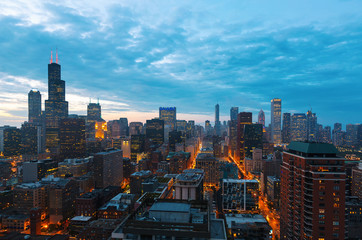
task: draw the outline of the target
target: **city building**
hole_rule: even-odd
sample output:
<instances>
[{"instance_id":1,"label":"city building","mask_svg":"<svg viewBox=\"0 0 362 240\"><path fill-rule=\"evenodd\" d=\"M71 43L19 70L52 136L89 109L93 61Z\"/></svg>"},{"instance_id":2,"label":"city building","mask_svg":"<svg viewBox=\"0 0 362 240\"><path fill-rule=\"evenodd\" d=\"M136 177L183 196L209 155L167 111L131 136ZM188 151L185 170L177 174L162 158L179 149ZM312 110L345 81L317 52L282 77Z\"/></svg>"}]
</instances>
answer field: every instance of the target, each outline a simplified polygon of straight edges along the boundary
<instances>
[{"instance_id":1,"label":"city building","mask_svg":"<svg viewBox=\"0 0 362 240\"><path fill-rule=\"evenodd\" d=\"M271 230L272 230L267 221L262 215L254 214L225 214L225 219L228 231L232 239L253 239L264 240L271 239Z\"/></svg>"},{"instance_id":2,"label":"city building","mask_svg":"<svg viewBox=\"0 0 362 240\"><path fill-rule=\"evenodd\" d=\"M291 141L303 141L307 140L307 119L306 114L302 113L296 113L291 116Z\"/></svg>"},{"instance_id":3,"label":"city building","mask_svg":"<svg viewBox=\"0 0 362 240\"><path fill-rule=\"evenodd\" d=\"M121 187L119 186L108 186L108 187L101 189L95 189L91 192L87 192L76 198L75 202L76 206L76 212L75 212L77 216L86 216L95 217L96 215L97 209L102 206L109 201L114 197L121 192Z\"/></svg>"},{"instance_id":4,"label":"city building","mask_svg":"<svg viewBox=\"0 0 362 240\"><path fill-rule=\"evenodd\" d=\"M290 143L291 133L291 114L289 113L283 113L283 120L282 137L282 142L285 143Z\"/></svg>"},{"instance_id":5,"label":"city building","mask_svg":"<svg viewBox=\"0 0 362 240\"><path fill-rule=\"evenodd\" d=\"M56 224L64 221L74 215L75 207L75 200L78 195L78 191L79 189L77 184L75 180L70 178L68 179L55 178L55 177L51 175L42 179L41 184L45 185L48 189L47 195L49 206L48 204L49 216L49 223Z\"/></svg>"},{"instance_id":6,"label":"city building","mask_svg":"<svg viewBox=\"0 0 362 240\"><path fill-rule=\"evenodd\" d=\"M222 205L223 211L242 212L255 212L258 208L258 204L257 200L258 200L257 192L259 188L259 184L257 180L233 179L223 179L221 189L222 201Z\"/></svg>"},{"instance_id":7,"label":"city building","mask_svg":"<svg viewBox=\"0 0 362 240\"><path fill-rule=\"evenodd\" d=\"M60 120L59 129L60 151L60 155L62 159L71 158L78 158L86 156L86 143L85 124L85 120L80 118L64 118Z\"/></svg>"},{"instance_id":8,"label":"city building","mask_svg":"<svg viewBox=\"0 0 362 240\"><path fill-rule=\"evenodd\" d=\"M205 174L204 177L204 185L210 186L210 185L214 186L218 186L219 185L220 173L220 169L219 171L220 164L219 160L215 158L212 154L208 153L199 153L197 156L196 160L196 164L195 168L203 170Z\"/></svg>"},{"instance_id":9,"label":"city building","mask_svg":"<svg viewBox=\"0 0 362 240\"><path fill-rule=\"evenodd\" d=\"M281 174L281 215L280 219L281 233L281 239L345 239L345 185L346 175L344 167L344 159L336 156L337 150L332 144L300 142L291 142L288 147L288 150L283 152L283 160Z\"/></svg>"},{"instance_id":10,"label":"city building","mask_svg":"<svg viewBox=\"0 0 362 240\"><path fill-rule=\"evenodd\" d=\"M37 156L37 154L41 153L43 148L42 127L33 123L28 122L24 122L21 127L21 149L20 151L22 155L26 155Z\"/></svg>"},{"instance_id":11,"label":"city building","mask_svg":"<svg viewBox=\"0 0 362 240\"><path fill-rule=\"evenodd\" d=\"M28 122L33 123L38 123L38 125L41 121L41 95L39 91L34 89L28 93Z\"/></svg>"},{"instance_id":12,"label":"city building","mask_svg":"<svg viewBox=\"0 0 362 240\"><path fill-rule=\"evenodd\" d=\"M130 152L132 162L136 162L137 160L137 155L143 153L145 150L145 144L146 136L142 134L138 134L140 135L131 135L131 144L130 148L131 154Z\"/></svg>"},{"instance_id":13,"label":"city building","mask_svg":"<svg viewBox=\"0 0 362 240\"><path fill-rule=\"evenodd\" d=\"M244 132L245 134L244 128L245 130L245 125L252 124L252 113L250 112L241 112L238 114L237 133L237 149L236 153L237 159L242 165L245 157L245 146L244 148L245 139Z\"/></svg>"},{"instance_id":14,"label":"city building","mask_svg":"<svg viewBox=\"0 0 362 240\"><path fill-rule=\"evenodd\" d=\"M238 124L237 120L231 120L229 123L229 151L231 156L235 158L236 157L236 153L238 144Z\"/></svg>"},{"instance_id":15,"label":"city building","mask_svg":"<svg viewBox=\"0 0 362 240\"><path fill-rule=\"evenodd\" d=\"M177 175L174 185L175 193L175 199L182 200L202 200L203 198L203 187L204 175L204 171L199 169L186 169L188 170L184 170L182 174Z\"/></svg>"},{"instance_id":16,"label":"city building","mask_svg":"<svg viewBox=\"0 0 362 240\"><path fill-rule=\"evenodd\" d=\"M315 113L313 113L309 110L307 113L307 119L306 123L307 129L307 140L311 142L316 142L317 140L317 117Z\"/></svg>"},{"instance_id":17,"label":"city building","mask_svg":"<svg viewBox=\"0 0 362 240\"><path fill-rule=\"evenodd\" d=\"M215 130L215 135L220 136L221 134L221 129L220 114L219 104L216 104L215 107L215 126L214 124L215 128L214 128Z\"/></svg>"},{"instance_id":18,"label":"city building","mask_svg":"<svg viewBox=\"0 0 362 240\"><path fill-rule=\"evenodd\" d=\"M146 138L152 141L152 143L159 146L163 144L164 142L164 120L158 119L154 118L156 119L148 120L146 122Z\"/></svg>"},{"instance_id":19,"label":"city building","mask_svg":"<svg viewBox=\"0 0 362 240\"><path fill-rule=\"evenodd\" d=\"M197 239L211 239L216 240L227 239L223 219L216 219L211 216L209 206L206 201L196 201L174 200L159 199L155 202L152 200L144 201L136 210L133 214L129 215L112 233L112 239Z\"/></svg>"},{"instance_id":20,"label":"city building","mask_svg":"<svg viewBox=\"0 0 362 240\"><path fill-rule=\"evenodd\" d=\"M87 107L87 122L93 122L100 121L102 120L101 113L101 105L98 103L89 103Z\"/></svg>"},{"instance_id":21,"label":"city building","mask_svg":"<svg viewBox=\"0 0 362 240\"><path fill-rule=\"evenodd\" d=\"M262 125L264 128L265 124L265 114L263 110L262 109L259 111L258 118L258 123Z\"/></svg>"},{"instance_id":22,"label":"city building","mask_svg":"<svg viewBox=\"0 0 362 240\"><path fill-rule=\"evenodd\" d=\"M164 121L164 125L168 125L171 126L169 131L176 130L176 107L160 107L159 110L159 119Z\"/></svg>"},{"instance_id":23,"label":"city building","mask_svg":"<svg viewBox=\"0 0 362 240\"><path fill-rule=\"evenodd\" d=\"M359 200L362 201L362 167L362 163L359 163L358 166L352 169L352 196L354 196L358 197Z\"/></svg>"},{"instance_id":24,"label":"city building","mask_svg":"<svg viewBox=\"0 0 362 240\"><path fill-rule=\"evenodd\" d=\"M169 173L173 174L177 174L180 173L186 169L190 166L191 154L188 152L178 151L180 152L169 152L168 156L167 154L166 160L169 164Z\"/></svg>"},{"instance_id":25,"label":"city building","mask_svg":"<svg viewBox=\"0 0 362 240\"><path fill-rule=\"evenodd\" d=\"M92 157L82 158L70 159L66 159L63 161L58 163L58 176L64 178L68 176L79 177L84 175L87 174L88 170L89 163L93 161L93 155Z\"/></svg>"},{"instance_id":26,"label":"city building","mask_svg":"<svg viewBox=\"0 0 362 240\"><path fill-rule=\"evenodd\" d=\"M362 235L361 233L362 213L362 200L357 198L358 197L350 197L346 198L346 235L346 239L353 240L360 240Z\"/></svg>"},{"instance_id":27,"label":"city building","mask_svg":"<svg viewBox=\"0 0 362 240\"><path fill-rule=\"evenodd\" d=\"M152 177L153 175L151 171L147 170L148 171L142 171L134 172L130 177L130 193L135 195L140 196L143 194L142 183L147 179Z\"/></svg>"},{"instance_id":28,"label":"city building","mask_svg":"<svg viewBox=\"0 0 362 240\"><path fill-rule=\"evenodd\" d=\"M244 147L245 157L251 158L253 154L253 152L255 148L262 149L263 147L263 125L261 124L246 124L244 127Z\"/></svg>"},{"instance_id":29,"label":"city building","mask_svg":"<svg viewBox=\"0 0 362 240\"><path fill-rule=\"evenodd\" d=\"M238 107L232 107L230 110L230 120L233 121L237 121L238 117L239 109Z\"/></svg>"},{"instance_id":30,"label":"city building","mask_svg":"<svg viewBox=\"0 0 362 240\"><path fill-rule=\"evenodd\" d=\"M47 186L44 185L38 182L34 183L26 183L18 184L14 189L14 207L20 209L29 210L33 208L40 208L46 210L48 207L48 198L49 198Z\"/></svg>"},{"instance_id":31,"label":"city building","mask_svg":"<svg viewBox=\"0 0 362 240\"><path fill-rule=\"evenodd\" d=\"M15 156L20 155L21 151L21 130L15 127L5 126L1 127L0 128L0 152L2 152L4 156L8 157L11 156Z\"/></svg>"},{"instance_id":32,"label":"city building","mask_svg":"<svg viewBox=\"0 0 362 240\"><path fill-rule=\"evenodd\" d=\"M46 127L46 148L49 149L51 153L58 154L59 152L59 120L68 117L68 103L65 99L65 81L61 80L61 67L58 63L57 59L55 63L51 60L48 66L48 100L45 101Z\"/></svg>"},{"instance_id":33,"label":"city building","mask_svg":"<svg viewBox=\"0 0 362 240\"><path fill-rule=\"evenodd\" d=\"M129 127L129 134L130 136L134 135L138 135L142 134L143 124L142 122L130 122Z\"/></svg>"},{"instance_id":34,"label":"city building","mask_svg":"<svg viewBox=\"0 0 362 240\"><path fill-rule=\"evenodd\" d=\"M45 159L41 160L36 160L25 162L23 162L22 167L22 171L23 177L22 181L25 183L31 182L35 182L39 181L43 178L56 173L58 169L58 164L55 160L49 159Z\"/></svg>"},{"instance_id":35,"label":"city building","mask_svg":"<svg viewBox=\"0 0 362 240\"><path fill-rule=\"evenodd\" d=\"M93 165L94 169L95 187L98 188L104 188L110 186L121 186L123 178L123 161L122 150L114 149L107 149L106 151L98 153L94 155Z\"/></svg>"},{"instance_id":36,"label":"city building","mask_svg":"<svg viewBox=\"0 0 362 240\"><path fill-rule=\"evenodd\" d=\"M272 203L274 208L279 209L280 203L280 179L274 176L268 176L267 179L267 199Z\"/></svg>"},{"instance_id":37,"label":"city building","mask_svg":"<svg viewBox=\"0 0 362 240\"><path fill-rule=\"evenodd\" d=\"M128 214L133 210L133 206L135 201L135 194L120 193L114 197L109 201L102 206L97 210L97 217L103 219L119 219L123 217L124 215Z\"/></svg>"},{"instance_id":38,"label":"city building","mask_svg":"<svg viewBox=\"0 0 362 240\"><path fill-rule=\"evenodd\" d=\"M347 124L346 127L346 132L345 145L349 147L357 147L358 145L358 137L357 139L358 132L358 128L359 124Z\"/></svg>"},{"instance_id":39,"label":"city building","mask_svg":"<svg viewBox=\"0 0 362 240\"><path fill-rule=\"evenodd\" d=\"M271 100L271 139L274 144L280 144L282 139L281 138L281 99L275 98Z\"/></svg>"},{"instance_id":40,"label":"city building","mask_svg":"<svg viewBox=\"0 0 362 240\"><path fill-rule=\"evenodd\" d=\"M342 131L342 124L340 123L335 123L334 126L334 128L332 132L332 141L335 146L342 146L344 143L344 131Z\"/></svg>"}]
</instances>

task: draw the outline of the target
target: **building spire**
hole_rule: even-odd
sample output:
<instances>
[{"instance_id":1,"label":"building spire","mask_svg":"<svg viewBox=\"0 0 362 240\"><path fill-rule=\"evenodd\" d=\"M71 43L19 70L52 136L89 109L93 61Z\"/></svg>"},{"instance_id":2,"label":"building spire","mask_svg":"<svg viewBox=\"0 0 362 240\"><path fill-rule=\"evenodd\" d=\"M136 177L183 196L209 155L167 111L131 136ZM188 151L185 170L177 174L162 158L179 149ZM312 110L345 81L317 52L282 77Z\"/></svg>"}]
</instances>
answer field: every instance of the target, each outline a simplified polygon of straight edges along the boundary
<instances>
[{"instance_id":1,"label":"building spire","mask_svg":"<svg viewBox=\"0 0 362 240\"><path fill-rule=\"evenodd\" d=\"M51 50L51 54L50 65L53 61L52 52Z\"/></svg>"},{"instance_id":2,"label":"building spire","mask_svg":"<svg viewBox=\"0 0 362 240\"><path fill-rule=\"evenodd\" d=\"M56 48L56 62L58 65L58 52Z\"/></svg>"}]
</instances>

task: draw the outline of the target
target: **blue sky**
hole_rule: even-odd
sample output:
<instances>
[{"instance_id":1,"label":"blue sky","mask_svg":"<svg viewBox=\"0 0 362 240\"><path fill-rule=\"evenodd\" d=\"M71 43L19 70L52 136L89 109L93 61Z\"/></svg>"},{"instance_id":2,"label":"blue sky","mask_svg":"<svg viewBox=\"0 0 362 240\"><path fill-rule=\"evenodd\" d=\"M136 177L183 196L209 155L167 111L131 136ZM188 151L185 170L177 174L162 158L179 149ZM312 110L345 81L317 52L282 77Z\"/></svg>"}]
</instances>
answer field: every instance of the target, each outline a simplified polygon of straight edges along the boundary
<instances>
[{"instance_id":1,"label":"blue sky","mask_svg":"<svg viewBox=\"0 0 362 240\"><path fill-rule=\"evenodd\" d=\"M221 120L228 120L230 107L238 106L241 111L252 111L254 120L262 107L266 114L266 122L270 123L270 100L275 97L282 98L282 112L305 112L311 108L316 112L320 123L331 126L334 122L351 123L360 123L362 118L362 2L326 0L314 1L272 1L268 0L232 1L43 1L11 1L0 1L0 124L18 125L27 119L27 92L36 87L43 95L43 100L47 99L47 68L51 50L58 49L60 62L62 66L62 79L66 80L67 94L71 113L85 114L89 98L99 98L103 109L102 116L108 120L128 117L130 121L142 121L158 116L158 106L176 106L179 119L202 121L214 119L214 104L220 103Z\"/></svg>"}]
</instances>

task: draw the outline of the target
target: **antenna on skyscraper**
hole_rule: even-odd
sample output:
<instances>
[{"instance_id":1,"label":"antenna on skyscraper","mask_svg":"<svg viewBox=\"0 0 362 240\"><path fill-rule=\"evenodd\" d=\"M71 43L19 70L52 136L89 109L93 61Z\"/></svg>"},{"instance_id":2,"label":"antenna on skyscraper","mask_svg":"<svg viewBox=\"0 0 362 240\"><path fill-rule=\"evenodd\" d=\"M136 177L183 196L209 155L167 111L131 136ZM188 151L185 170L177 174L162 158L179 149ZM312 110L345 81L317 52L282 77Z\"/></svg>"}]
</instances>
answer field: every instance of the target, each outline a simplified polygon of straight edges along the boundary
<instances>
[{"instance_id":1,"label":"antenna on skyscraper","mask_svg":"<svg viewBox=\"0 0 362 240\"><path fill-rule=\"evenodd\" d=\"M89 103L91 103L91 96L89 99Z\"/></svg>"},{"instance_id":2,"label":"antenna on skyscraper","mask_svg":"<svg viewBox=\"0 0 362 240\"><path fill-rule=\"evenodd\" d=\"M52 57L52 52L51 50L51 55L50 64L51 64L53 60Z\"/></svg>"},{"instance_id":3,"label":"antenna on skyscraper","mask_svg":"<svg viewBox=\"0 0 362 240\"><path fill-rule=\"evenodd\" d=\"M56 62L58 65L58 52L56 47Z\"/></svg>"},{"instance_id":4,"label":"antenna on skyscraper","mask_svg":"<svg viewBox=\"0 0 362 240\"><path fill-rule=\"evenodd\" d=\"M97 104L99 104L99 98L97 98Z\"/></svg>"}]
</instances>

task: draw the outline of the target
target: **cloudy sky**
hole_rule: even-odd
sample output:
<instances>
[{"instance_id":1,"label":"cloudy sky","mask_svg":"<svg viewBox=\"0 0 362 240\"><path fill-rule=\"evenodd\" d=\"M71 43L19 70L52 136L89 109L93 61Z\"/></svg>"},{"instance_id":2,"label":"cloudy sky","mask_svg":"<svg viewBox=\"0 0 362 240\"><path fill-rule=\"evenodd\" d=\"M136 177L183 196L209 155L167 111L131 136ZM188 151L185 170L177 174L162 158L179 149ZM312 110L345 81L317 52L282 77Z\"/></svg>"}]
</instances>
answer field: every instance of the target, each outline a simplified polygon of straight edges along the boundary
<instances>
[{"instance_id":1,"label":"cloudy sky","mask_svg":"<svg viewBox=\"0 0 362 240\"><path fill-rule=\"evenodd\" d=\"M345 124L362 122L362 1L311 0L297 1L286 0L188 1L88 1L78 1L2 0L0 5L0 125L18 125L27 119L27 94L32 87L41 90L43 100L47 99L47 68L52 50L58 49L60 63L62 67L62 77L66 82L67 99L70 104L70 113L85 114L90 97L94 103L98 97L103 109L102 115L107 120L129 117L129 121L142 121L158 116L158 106L176 106L179 119L202 121L214 119L214 104L220 103L221 120L228 120L230 107L238 106L241 111L252 111L254 120L261 108L265 111L267 123L270 122L270 100L276 97L282 99L282 112L305 112L311 108L316 112L320 123L330 125L336 122Z\"/></svg>"}]
</instances>

